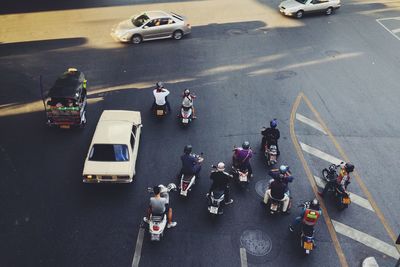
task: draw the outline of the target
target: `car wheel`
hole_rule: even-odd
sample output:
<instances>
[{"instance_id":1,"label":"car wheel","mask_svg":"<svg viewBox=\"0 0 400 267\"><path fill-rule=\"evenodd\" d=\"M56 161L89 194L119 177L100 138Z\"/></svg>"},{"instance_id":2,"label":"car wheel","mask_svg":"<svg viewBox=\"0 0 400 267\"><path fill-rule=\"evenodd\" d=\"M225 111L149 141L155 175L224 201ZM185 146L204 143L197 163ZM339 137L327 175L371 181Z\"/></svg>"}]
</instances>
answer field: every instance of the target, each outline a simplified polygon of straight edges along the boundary
<instances>
[{"instance_id":1,"label":"car wheel","mask_svg":"<svg viewBox=\"0 0 400 267\"><path fill-rule=\"evenodd\" d=\"M300 10L296 12L296 18L300 19L301 18L303 17L304 11Z\"/></svg>"},{"instance_id":2,"label":"car wheel","mask_svg":"<svg viewBox=\"0 0 400 267\"><path fill-rule=\"evenodd\" d=\"M136 34L132 36L131 41L133 44L140 44L142 41L142 36L137 34Z\"/></svg>"},{"instance_id":3,"label":"car wheel","mask_svg":"<svg viewBox=\"0 0 400 267\"><path fill-rule=\"evenodd\" d=\"M325 14L327 15L331 15L333 13L333 9L334 8L331 7L327 8Z\"/></svg>"},{"instance_id":4,"label":"car wheel","mask_svg":"<svg viewBox=\"0 0 400 267\"><path fill-rule=\"evenodd\" d=\"M172 37L174 38L172 39L178 40L182 39L183 35L183 32L181 30L178 30L174 31Z\"/></svg>"}]
</instances>

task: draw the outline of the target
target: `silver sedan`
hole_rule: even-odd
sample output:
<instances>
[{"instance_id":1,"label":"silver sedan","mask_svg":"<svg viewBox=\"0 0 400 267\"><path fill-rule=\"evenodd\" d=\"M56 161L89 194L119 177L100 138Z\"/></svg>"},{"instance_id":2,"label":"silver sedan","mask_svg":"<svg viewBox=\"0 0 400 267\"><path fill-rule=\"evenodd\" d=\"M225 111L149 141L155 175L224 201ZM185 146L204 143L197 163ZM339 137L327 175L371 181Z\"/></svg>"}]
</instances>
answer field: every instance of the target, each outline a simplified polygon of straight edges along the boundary
<instances>
[{"instance_id":1,"label":"silver sedan","mask_svg":"<svg viewBox=\"0 0 400 267\"><path fill-rule=\"evenodd\" d=\"M172 38L176 40L179 40L191 32L191 27L186 18L175 13L162 11L148 11L121 22L112 29L111 36L116 40L122 42L130 42L135 44L139 44L143 41L168 38Z\"/></svg>"}]
</instances>

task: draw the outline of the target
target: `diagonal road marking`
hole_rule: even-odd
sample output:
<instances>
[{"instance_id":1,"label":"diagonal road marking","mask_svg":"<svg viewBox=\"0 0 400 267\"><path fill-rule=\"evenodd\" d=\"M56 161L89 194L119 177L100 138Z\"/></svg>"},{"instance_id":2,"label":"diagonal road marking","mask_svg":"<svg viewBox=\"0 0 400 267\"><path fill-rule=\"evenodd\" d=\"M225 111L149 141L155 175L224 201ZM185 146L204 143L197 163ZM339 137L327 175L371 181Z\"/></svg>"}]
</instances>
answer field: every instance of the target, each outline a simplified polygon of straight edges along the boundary
<instances>
[{"instance_id":1,"label":"diagonal road marking","mask_svg":"<svg viewBox=\"0 0 400 267\"><path fill-rule=\"evenodd\" d=\"M141 253L143 241L145 229L144 227L140 227L137 239L134 255L132 262L132 267L138 267L139 265L140 260L141 256Z\"/></svg>"},{"instance_id":2,"label":"diagonal road marking","mask_svg":"<svg viewBox=\"0 0 400 267\"><path fill-rule=\"evenodd\" d=\"M374 212L374 211L369 201L366 199L354 193L351 193L350 198L351 196L351 202L360 206L364 208ZM314 175L314 178L318 187L323 188L325 187L326 181L323 179L319 177Z\"/></svg>"},{"instance_id":3,"label":"diagonal road marking","mask_svg":"<svg viewBox=\"0 0 400 267\"><path fill-rule=\"evenodd\" d=\"M312 120L298 113L296 113L296 119L316 129L320 131L326 135L327 134L325 130L323 128L319 123Z\"/></svg>"},{"instance_id":4,"label":"diagonal road marking","mask_svg":"<svg viewBox=\"0 0 400 267\"><path fill-rule=\"evenodd\" d=\"M389 29L378 19L376 21L385 29L393 36L397 39L400 40L400 37L398 36Z\"/></svg>"},{"instance_id":5,"label":"diagonal road marking","mask_svg":"<svg viewBox=\"0 0 400 267\"><path fill-rule=\"evenodd\" d=\"M396 28L398 29L393 29L392 32L395 33L399 33L400 32L400 28Z\"/></svg>"},{"instance_id":6,"label":"diagonal road marking","mask_svg":"<svg viewBox=\"0 0 400 267\"><path fill-rule=\"evenodd\" d=\"M329 162L333 164L339 165L344 160L341 160L322 151L316 148L310 146L301 142L299 142L302 149L306 152L317 157Z\"/></svg>"},{"instance_id":7,"label":"diagonal road marking","mask_svg":"<svg viewBox=\"0 0 400 267\"><path fill-rule=\"evenodd\" d=\"M393 258L398 259L400 255L395 247L374 237L353 228L339 222L332 220L333 225L336 231L341 234L361 243L369 247L387 255Z\"/></svg>"}]
</instances>

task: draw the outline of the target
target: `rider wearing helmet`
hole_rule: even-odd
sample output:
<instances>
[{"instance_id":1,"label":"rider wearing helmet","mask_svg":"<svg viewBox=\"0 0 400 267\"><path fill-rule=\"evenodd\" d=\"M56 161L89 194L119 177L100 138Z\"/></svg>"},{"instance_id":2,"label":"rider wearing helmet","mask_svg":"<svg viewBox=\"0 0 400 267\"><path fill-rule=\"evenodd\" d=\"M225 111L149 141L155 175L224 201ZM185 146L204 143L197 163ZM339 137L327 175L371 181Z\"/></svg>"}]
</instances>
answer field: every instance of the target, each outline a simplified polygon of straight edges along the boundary
<instances>
[{"instance_id":1,"label":"rider wearing helmet","mask_svg":"<svg viewBox=\"0 0 400 267\"><path fill-rule=\"evenodd\" d=\"M198 180L199 176L199 173L201 169L201 166L199 162L199 158L194 154L192 152L192 146L187 144L184 148L184 153L181 157L182 165L181 174L180 172L179 179L182 174L187 175L196 175Z\"/></svg>"},{"instance_id":2,"label":"rider wearing helmet","mask_svg":"<svg viewBox=\"0 0 400 267\"><path fill-rule=\"evenodd\" d=\"M196 118L195 114L195 110L193 104L194 98L196 98L196 96L195 95L191 93L189 89L185 89L182 96L183 98L182 103L182 107L185 108L192 108L192 118L194 119Z\"/></svg>"},{"instance_id":3,"label":"rider wearing helmet","mask_svg":"<svg viewBox=\"0 0 400 267\"><path fill-rule=\"evenodd\" d=\"M288 184L292 182L293 182L294 178L291 173L289 169L289 166L285 165L282 165L278 168L280 169L272 169L269 171L269 175L273 178L276 179L279 177L285 185L286 186L285 191L285 192L289 197L289 191Z\"/></svg>"},{"instance_id":4,"label":"rider wearing helmet","mask_svg":"<svg viewBox=\"0 0 400 267\"><path fill-rule=\"evenodd\" d=\"M277 155L281 154L280 153L278 145L278 140L280 137L280 132L277 128L278 121L276 120L278 119L274 119L270 121L270 127L268 128L264 128L261 133L263 137L262 138L261 151L265 151L266 146L267 146L268 150L271 145L276 145L277 149Z\"/></svg>"},{"instance_id":5,"label":"rider wearing helmet","mask_svg":"<svg viewBox=\"0 0 400 267\"><path fill-rule=\"evenodd\" d=\"M156 106L156 105L161 106L162 106L166 105L168 113L169 111L170 113L171 109L170 105L167 99L167 97L170 93L164 86L162 82L158 82L156 83L156 87L153 91L154 101L152 106L152 110L154 110Z\"/></svg>"},{"instance_id":6,"label":"rider wearing helmet","mask_svg":"<svg viewBox=\"0 0 400 267\"><path fill-rule=\"evenodd\" d=\"M241 169L247 169L249 177L253 176L252 175L252 168L250 162L251 157L252 159L253 154L252 150L251 150L249 141L244 141L241 148L235 148L234 151L233 160L233 164Z\"/></svg>"},{"instance_id":7,"label":"rider wearing helmet","mask_svg":"<svg viewBox=\"0 0 400 267\"><path fill-rule=\"evenodd\" d=\"M292 233L294 231L294 227L300 223L300 222L305 225L310 227L314 227L322 213L322 211L320 207L319 202L315 197L314 199L310 201L303 204L303 208L301 213L300 216L296 217L293 223L294 224L289 225L289 229Z\"/></svg>"},{"instance_id":8,"label":"rider wearing helmet","mask_svg":"<svg viewBox=\"0 0 400 267\"><path fill-rule=\"evenodd\" d=\"M231 175L226 172L225 171L225 165L223 162L219 162L217 166L216 170L211 172L210 179L212 180L212 184L210 189L209 191L209 195L213 190L217 189L222 191L223 190L224 191L225 199L225 204L227 205L233 203L233 199L230 199L229 190L229 183L232 177Z\"/></svg>"},{"instance_id":9,"label":"rider wearing helmet","mask_svg":"<svg viewBox=\"0 0 400 267\"><path fill-rule=\"evenodd\" d=\"M354 171L355 166L349 162L347 163L342 162L338 167L340 167L340 170L338 175L336 179L334 179L331 181L327 182L322 192L318 192L318 193L322 198L327 193L330 188L338 187L337 188L342 191L348 190L347 189L347 187L350 183L350 173Z\"/></svg>"},{"instance_id":10,"label":"rider wearing helmet","mask_svg":"<svg viewBox=\"0 0 400 267\"><path fill-rule=\"evenodd\" d=\"M288 208L290 200L289 196L285 193L286 191L286 186L284 182L283 181L283 176L280 175L275 178L272 181L269 186L269 189L265 192L263 202L268 205L268 202L271 197L274 199L279 200L283 202L282 210L285 214L289 214Z\"/></svg>"}]
</instances>

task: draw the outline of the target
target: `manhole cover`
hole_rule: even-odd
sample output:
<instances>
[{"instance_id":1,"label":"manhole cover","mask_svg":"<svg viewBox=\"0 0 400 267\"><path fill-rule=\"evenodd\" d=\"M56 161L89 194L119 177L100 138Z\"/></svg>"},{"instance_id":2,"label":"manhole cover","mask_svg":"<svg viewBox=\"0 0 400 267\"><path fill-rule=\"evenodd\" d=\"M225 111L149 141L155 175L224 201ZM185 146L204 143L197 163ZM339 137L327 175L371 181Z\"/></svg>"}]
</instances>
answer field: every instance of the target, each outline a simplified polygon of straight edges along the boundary
<instances>
[{"instance_id":1,"label":"manhole cover","mask_svg":"<svg viewBox=\"0 0 400 267\"><path fill-rule=\"evenodd\" d=\"M283 80L289 78L290 78L297 75L297 73L293 71L278 71L275 76L275 80Z\"/></svg>"},{"instance_id":2,"label":"manhole cover","mask_svg":"<svg viewBox=\"0 0 400 267\"><path fill-rule=\"evenodd\" d=\"M242 247L246 249L247 253L248 253L255 256L264 256L268 254L272 249L272 244L271 240L267 234L259 230L245 230L242 234L240 238L240 242Z\"/></svg>"},{"instance_id":3,"label":"manhole cover","mask_svg":"<svg viewBox=\"0 0 400 267\"><path fill-rule=\"evenodd\" d=\"M244 31L240 29L231 29L226 32L230 35L239 35L244 33Z\"/></svg>"},{"instance_id":4,"label":"manhole cover","mask_svg":"<svg viewBox=\"0 0 400 267\"><path fill-rule=\"evenodd\" d=\"M256 183L255 185L255 189L257 193L260 197L264 198L264 195L267 189L269 181L268 179L264 179L266 180L261 180Z\"/></svg>"}]
</instances>

